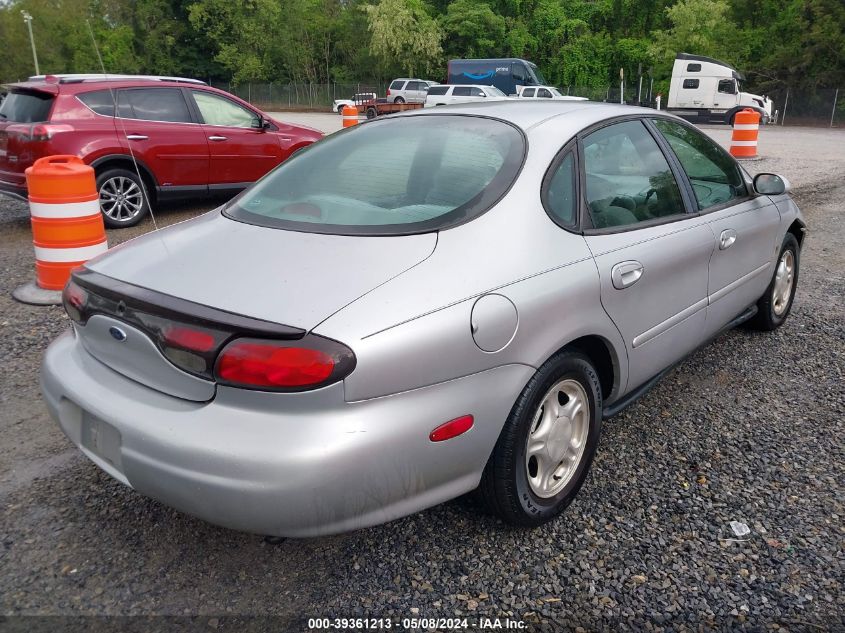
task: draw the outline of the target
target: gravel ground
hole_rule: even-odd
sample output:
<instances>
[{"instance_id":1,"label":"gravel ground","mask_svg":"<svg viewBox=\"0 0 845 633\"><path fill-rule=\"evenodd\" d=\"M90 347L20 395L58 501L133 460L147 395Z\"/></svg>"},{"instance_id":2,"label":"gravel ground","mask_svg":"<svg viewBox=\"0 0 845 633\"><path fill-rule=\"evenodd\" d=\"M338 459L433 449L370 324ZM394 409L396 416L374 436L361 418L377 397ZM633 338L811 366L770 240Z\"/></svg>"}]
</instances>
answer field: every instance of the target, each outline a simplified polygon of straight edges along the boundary
<instances>
[{"instance_id":1,"label":"gravel ground","mask_svg":"<svg viewBox=\"0 0 845 633\"><path fill-rule=\"evenodd\" d=\"M578 498L560 520L535 531L510 529L477 510L472 498L463 498L390 524L334 537L267 544L260 538L217 528L148 500L116 483L81 456L48 418L37 388L38 362L47 343L68 325L60 308L26 307L11 300L10 290L32 278L32 256L26 206L0 196L0 357L5 361L0 397L0 615L192 615L199 630L305 630L307 617L467 617L473 627L480 617L510 617L536 630L694 630L713 627L755 630L845 630L845 494L844 428L845 402L845 231L841 201L845 196L845 133L772 127L761 134L763 160L746 163L750 171L777 170L791 179L812 231L805 244L799 288L791 317L777 333L730 332L690 357L639 402L607 422L593 469ZM188 218L209 207L180 207L158 212L160 226ZM0 619L0 628L27 630L69 621ZM152 228L149 221L137 228L108 234L112 245ZM746 522L752 533L737 541L728 525L732 520ZM718 127L707 131L722 142L730 132ZM276 620L243 620L247 616L278 616Z\"/></svg>"}]
</instances>

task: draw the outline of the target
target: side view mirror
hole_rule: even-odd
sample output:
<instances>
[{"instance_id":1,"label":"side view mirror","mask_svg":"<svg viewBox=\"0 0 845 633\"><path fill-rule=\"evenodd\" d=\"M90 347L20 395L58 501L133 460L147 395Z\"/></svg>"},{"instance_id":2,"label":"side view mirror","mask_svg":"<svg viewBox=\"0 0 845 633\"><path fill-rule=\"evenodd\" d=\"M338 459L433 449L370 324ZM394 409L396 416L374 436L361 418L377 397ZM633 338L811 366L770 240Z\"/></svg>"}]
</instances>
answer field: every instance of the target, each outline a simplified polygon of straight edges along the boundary
<instances>
[{"instance_id":1,"label":"side view mirror","mask_svg":"<svg viewBox=\"0 0 845 633\"><path fill-rule=\"evenodd\" d=\"M757 193L765 195L780 195L786 193L791 189L787 179L779 175L768 173L762 173L755 176L753 180L753 187Z\"/></svg>"}]
</instances>

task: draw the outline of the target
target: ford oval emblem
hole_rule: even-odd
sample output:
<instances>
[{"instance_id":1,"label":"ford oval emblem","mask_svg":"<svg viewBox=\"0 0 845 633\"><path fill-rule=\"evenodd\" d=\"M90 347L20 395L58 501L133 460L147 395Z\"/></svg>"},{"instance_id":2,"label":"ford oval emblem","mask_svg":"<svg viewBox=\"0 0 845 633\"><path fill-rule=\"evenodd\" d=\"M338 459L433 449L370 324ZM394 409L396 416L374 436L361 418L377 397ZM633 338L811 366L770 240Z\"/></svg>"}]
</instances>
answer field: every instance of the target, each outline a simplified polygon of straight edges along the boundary
<instances>
[{"instance_id":1,"label":"ford oval emblem","mask_svg":"<svg viewBox=\"0 0 845 633\"><path fill-rule=\"evenodd\" d=\"M127 334L121 329L112 325L109 330L110 335L116 340L122 342L126 340Z\"/></svg>"}]
</instances>

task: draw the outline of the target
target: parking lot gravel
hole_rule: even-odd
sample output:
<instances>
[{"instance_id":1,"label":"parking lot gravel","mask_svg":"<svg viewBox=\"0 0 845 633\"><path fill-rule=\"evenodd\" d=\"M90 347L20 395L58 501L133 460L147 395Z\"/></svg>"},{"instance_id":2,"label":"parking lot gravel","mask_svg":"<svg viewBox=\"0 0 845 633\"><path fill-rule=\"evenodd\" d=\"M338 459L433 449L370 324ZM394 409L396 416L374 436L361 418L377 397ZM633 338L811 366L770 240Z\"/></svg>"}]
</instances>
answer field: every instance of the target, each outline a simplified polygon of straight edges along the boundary
<instances>
[{"instance_id":1,"label":"parking lot gravel","mask_svg":"<svg viewBox=\"0 0 845 633\"><path fill-rule=\"evenodd\" d=\"M258 537L217 528L145 498L117 483L84 458L49 419L37 385L40 357L48 342L69 325L61 309L28 307L11 300L10 291L33 277L33 260L26 204L0 197L0 427L0 612L0 629L32 630L77 621L22 619L16 616L188 616L198 630L307 630L309 617L393 617L393 628L403 629L402 618L465 617L471 631L480 629L480 618L509 618L530 630L695 631L716 628L799 631L845 630L845 311L845 131L769 128L761 132L761 160L745 164L751 172L775 170L790 178L811 230L802 253L799 287L791 317L781 329L768 335L738 328L690 356L642 399L606 423L596 459L581 494L559 520L534 531L509 528L480 511L471 495L386 525L332 537L269 543ZM159 225L180 221L214 206L210 204L167 208L156 214ZM108 232L112 246L153 228L149 220L134 229ZM747 524L751 533L737 538L729 525L733 520ZM725 143L727 128L707 128L707 132ZM148 628L179 622L154 620Z\"/></svg>"}]
</instances>

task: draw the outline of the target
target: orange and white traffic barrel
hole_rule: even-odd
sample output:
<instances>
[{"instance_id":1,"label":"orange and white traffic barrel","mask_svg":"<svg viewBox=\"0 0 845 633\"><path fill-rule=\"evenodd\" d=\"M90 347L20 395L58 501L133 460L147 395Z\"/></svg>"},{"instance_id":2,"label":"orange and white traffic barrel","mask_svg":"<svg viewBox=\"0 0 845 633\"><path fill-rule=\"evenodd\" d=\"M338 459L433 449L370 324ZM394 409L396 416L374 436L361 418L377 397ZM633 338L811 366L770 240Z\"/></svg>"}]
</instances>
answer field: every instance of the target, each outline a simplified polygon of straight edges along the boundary
<instances>
[{"instance_id":1,"label":"orange and white traffic barrel","mask_svg":"<svg viewBox=\"0 0 845 633\"><path fill-rule=\"evenodd\" d=\"M759 128L760 114L756 111L750 108L746 108L734 114L734 121L730 149L730 154L736 158L741 159L757 158L757 147Z\"/></svg>"},{"instance_id":2,"label":"orange and white traffic barrel","mask_svg":"<svg viewBox=\"0 0 845 633\"><path fill-rule=\"evenodd\" d=\"M107 240L97 192L94 169L75 156L57 155L39 159L25 171L26 176L36 263L36 290L47 291L61 291L69 278L71 270L108 249ZM22 287L12 295L23 301L33 303L47 303L47 301L26 301L26 292L20 293Z\"/></svg>"},{"instance_id":3,"label":"orange and white traffic barrel","mask_svg":"<svg viewBox=\"0 0 845 633\"><path fill-rule=\"evenodd\" d=\"M353 126L358 124L358 111L356 107L349 105L345 105L342 111L343 127L345 128Z\"/></svg>"}]
</instances>

